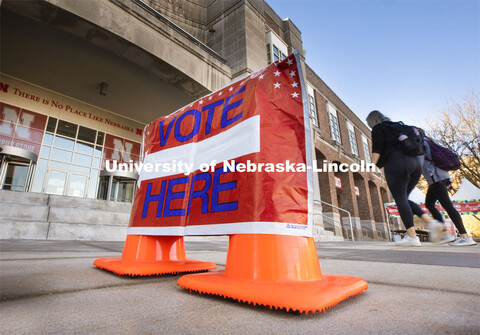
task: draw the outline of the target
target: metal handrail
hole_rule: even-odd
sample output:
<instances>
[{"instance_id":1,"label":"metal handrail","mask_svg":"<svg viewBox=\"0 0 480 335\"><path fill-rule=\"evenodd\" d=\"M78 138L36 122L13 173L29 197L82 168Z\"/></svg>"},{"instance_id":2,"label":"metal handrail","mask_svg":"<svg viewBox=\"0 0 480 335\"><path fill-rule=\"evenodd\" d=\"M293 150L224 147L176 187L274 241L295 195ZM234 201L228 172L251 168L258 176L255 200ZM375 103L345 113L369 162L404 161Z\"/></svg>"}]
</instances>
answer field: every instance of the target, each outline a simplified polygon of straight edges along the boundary
<instances>
[{"instance_id":1,"label":"metal handrail","mask_svg":"<svg viewBox=\"0 0 480 335\"><path fill-rule=\"evenodd\" d=\"M334 208L347 213L349 218L351 234L352 234L352 243L354 240L353 225L350 212L342 208L338 207L334 205L321 200L314 200L314 202L316 202L328 205Z\"/></svg>"}]
</instances>

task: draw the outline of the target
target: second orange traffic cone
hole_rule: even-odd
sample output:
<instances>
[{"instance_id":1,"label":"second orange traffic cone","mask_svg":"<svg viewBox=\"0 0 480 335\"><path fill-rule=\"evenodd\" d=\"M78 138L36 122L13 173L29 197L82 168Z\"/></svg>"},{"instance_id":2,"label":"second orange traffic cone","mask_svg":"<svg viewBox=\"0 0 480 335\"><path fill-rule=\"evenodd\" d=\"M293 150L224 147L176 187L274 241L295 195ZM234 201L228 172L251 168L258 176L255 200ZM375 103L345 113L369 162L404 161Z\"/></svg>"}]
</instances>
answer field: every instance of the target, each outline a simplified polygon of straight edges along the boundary
<instances>
[{"instance_id":1,"label":"second orange traffic cone","mask_svg":"<svg viewBox=\"0 0 480 335\"><path fill-rule=\"evenodd\" d=\"M128 235L126 239L123 251L121 258L99 258L94 261L94 265L101 269L104 269L120 275L150 275L173 274L187 272L193 272L217 269L215 263L186 259L183 236L159 236L137 235Z\"/></svg>"},{"instance_id":2,"label":"second orange traffic cone","mask_svg":"<svg viewBox=\"0 0 480 335\"><path fill-rule=\"evenodd\" d=\"M340 302L367 289L369 285L362 278L347 276L322 274L313 238L307 237L277 235L243 234L241 235L231 235L229 245L225 270L201 274L185 275L178 279L177 284L185 289L227 297L250 303L306 313L310 312L323 311Z\"/></svg>"}]
</instances>

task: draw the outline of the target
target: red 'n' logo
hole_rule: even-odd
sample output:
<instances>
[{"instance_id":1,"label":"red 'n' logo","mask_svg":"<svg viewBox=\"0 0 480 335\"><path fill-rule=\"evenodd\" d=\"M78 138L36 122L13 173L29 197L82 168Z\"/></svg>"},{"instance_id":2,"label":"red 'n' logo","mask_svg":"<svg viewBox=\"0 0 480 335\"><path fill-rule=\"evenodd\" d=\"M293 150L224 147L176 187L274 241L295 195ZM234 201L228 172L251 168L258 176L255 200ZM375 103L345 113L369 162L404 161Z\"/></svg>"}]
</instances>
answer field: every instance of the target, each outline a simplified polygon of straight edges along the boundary
<instances>
[{"instance_id":1,"label":"red 'n' logo","mask_svg":"<svg viewBox=\"0 0 480 335\"><path fill-rule=\"evenodd\" d=\"M9 86L10 85L6 84L0 82L0 91L2 91L6 93L8 93L8 90Z\"/></svg>"}]
</instances>

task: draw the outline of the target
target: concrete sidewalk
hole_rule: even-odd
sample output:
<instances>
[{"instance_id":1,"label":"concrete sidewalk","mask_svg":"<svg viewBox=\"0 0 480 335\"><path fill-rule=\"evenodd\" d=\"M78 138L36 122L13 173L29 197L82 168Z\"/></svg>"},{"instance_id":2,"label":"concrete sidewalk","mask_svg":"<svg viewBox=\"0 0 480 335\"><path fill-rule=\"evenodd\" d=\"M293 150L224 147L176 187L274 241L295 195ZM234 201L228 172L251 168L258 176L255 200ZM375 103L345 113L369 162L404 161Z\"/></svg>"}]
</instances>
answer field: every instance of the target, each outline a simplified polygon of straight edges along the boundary
<instances>
[{"instance_id":1,"label":"concrete sidewalk","mask_svg":"<svg viewBox=\"0 0 480 335\"><path fill-rule=\"evenodd\" d=\"M93 267L92 263L95 258L121 255L123 243L111 242L4 240L0 243L1 256L0 263L0 333L5 334L212 334L459 334L480 334L480 246L454 248L423 243L421 248L400 248L386 242L359 242L317 243L322 273L359 276L369 282L368 290L333 307L325 313L299 315L246 304L213 296L186 292L175 284L180 275L136 278L119 276ZM228 243L190 239L186 244L187 257L215 262L220 270L224 268Z\"/></svg>"}]
</instances>

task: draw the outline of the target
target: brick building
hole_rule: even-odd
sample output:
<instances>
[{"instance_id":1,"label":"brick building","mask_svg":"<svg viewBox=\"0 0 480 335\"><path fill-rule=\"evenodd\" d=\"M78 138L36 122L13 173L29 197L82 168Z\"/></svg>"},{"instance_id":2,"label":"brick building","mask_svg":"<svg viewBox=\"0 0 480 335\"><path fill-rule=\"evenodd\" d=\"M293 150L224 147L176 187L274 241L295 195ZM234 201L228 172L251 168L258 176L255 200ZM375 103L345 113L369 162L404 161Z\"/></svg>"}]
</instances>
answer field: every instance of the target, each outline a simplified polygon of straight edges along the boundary
<instances>
[{"instance_id":1,"label":"brick building","mask_svg":"<svg viewBox=\"0 0 480 335\"><path fill-rule=\"evenodd\" d=\"M356 238L365 239L383 239L388 238L388 231L383 203L389 202L388 189L383 174L377 169L375 172L324 172L318 173L319 190L321 200L332 205L316 203L317 211L322 211L325 229L333 231L337 235L342 233L342 227L346 235L350 234L348 227L350 223L344 212L336 210L331 205L342 208L350 213L352 217L353 230ZM306 75L308 83L308 90L313 128L315 148L315 155L318 163L324 161L352 164L350 163L370 162L371 144L370 130L322 80L308 65Z\"/></svg>"},{"instance_id":2,"label":"brick building","mask_svg":"<svg viewBox=\"0 0 480 335\"><path fill-rule=\"evenodd\" d=\"M1 2L0 131L0 206L5 218L0 218L1 238L99 239L124 239L131 203L135 190L136 174L108 173L104 168L103 160L111 158L140 160L141 133L145 124L258 69L283 58L295 49L304 55L301 33L290 19L283 20L262 0L92 0L80 1L58 0L19 1L5 0ZM386 186L380 173L335 174L320 173L316 190L315 235L317 239L342 239L349 221L336 209L328 205L321 205L320 200L351 212L356 236L366 238L383 238L385 230L382 202L387 199ZM318 160L350 162L365 158L363 143L369 144L370 131L310 68L306 65L314 126L315 152ZM349 139L349 129L354 134L358 150L353 152ZM342 189L335 189L335 176L341 179ZM19 198L12 191L29 192ZM360 195L355 197L355 185Z\"/></svg>"}]
</instances>

